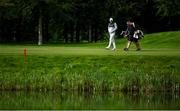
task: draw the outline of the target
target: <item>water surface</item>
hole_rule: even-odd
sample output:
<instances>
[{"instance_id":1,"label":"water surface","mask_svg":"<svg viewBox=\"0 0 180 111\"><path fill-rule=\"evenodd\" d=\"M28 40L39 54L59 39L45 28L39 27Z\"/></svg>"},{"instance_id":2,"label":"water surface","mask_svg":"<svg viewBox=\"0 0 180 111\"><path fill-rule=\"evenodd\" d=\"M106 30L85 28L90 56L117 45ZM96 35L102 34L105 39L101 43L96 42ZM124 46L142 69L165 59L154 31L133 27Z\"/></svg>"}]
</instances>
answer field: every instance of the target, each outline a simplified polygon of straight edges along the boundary
<instances>
[{"instance_id":1,"label":"water surface","mask_svg":"<svg viewBox=\"0 0 180 111\"><path fill-rule=\"evenodd\" d=\"M179 94L163 93L143 94L133 93L129 94L131 93L126 94L118 92L94 93L89 93L67 92L21 92L13 91L9 92L5 91L1 91L3 92L0 92L0 109L48 109L46 110L53 109L104 109L102 110L109 109L148 109L152 110L157 109L174 109L172 110L180 109L180 99Z\"/></svg>"}]
</instances>

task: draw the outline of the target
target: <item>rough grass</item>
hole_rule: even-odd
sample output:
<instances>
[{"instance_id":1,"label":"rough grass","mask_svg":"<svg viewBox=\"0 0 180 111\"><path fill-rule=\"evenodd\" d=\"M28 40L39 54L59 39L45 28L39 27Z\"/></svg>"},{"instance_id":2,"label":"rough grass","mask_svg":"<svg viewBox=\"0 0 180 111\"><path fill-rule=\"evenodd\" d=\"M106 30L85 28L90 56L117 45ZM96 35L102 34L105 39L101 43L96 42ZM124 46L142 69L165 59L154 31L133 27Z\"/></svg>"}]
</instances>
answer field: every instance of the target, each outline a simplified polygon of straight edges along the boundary
<instances>
[{"instance_id":1,"label":"rough grass","mask_svg":"<svg viewBox=\"0 0 180 111\"><path fill-rule=\"evenodd\" d=\"M76 56L29 56L27 59L27 63L28 64L24 65L22 56L0 56L0 62L2 63L0 66L0 89L5 90L67 90L90 91L102 91L109 90L114 91L118 90L129 91L166 91L164 90L173 91L179 91L180 81L180 68L179 70L180 65L179 61L180 57L156 56L132 56L134 55L126 56Z\"/></svg>"}]
</instances>

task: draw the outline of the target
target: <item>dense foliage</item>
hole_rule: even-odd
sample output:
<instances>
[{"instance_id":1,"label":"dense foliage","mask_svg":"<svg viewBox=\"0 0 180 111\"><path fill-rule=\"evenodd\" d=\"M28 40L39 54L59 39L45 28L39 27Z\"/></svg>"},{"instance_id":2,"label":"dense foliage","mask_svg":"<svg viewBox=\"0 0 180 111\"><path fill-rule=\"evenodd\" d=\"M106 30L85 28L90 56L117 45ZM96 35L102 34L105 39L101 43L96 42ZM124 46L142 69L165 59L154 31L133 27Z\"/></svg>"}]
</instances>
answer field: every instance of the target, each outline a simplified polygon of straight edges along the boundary
<instances>
[{"instance_id":1,"label":"dense foliage","mask_svg":"<svg viewBox=\"0 0 180 111\"><path fill-rule=\"evenodd\" d=\"M107 26L109 17L113 17L118 25L118 34L121 30L125 30L126 24L127 19L132 19L136 24L139 28L148 33L160 31L175 30L179 30L180 22L180 0L0 0L0 42L30 42L37 43L38 39L38 31L42 37L44 42L79 42L83 41L94 42L104 39L107 31Z\"/></svg>"}]
</instances>

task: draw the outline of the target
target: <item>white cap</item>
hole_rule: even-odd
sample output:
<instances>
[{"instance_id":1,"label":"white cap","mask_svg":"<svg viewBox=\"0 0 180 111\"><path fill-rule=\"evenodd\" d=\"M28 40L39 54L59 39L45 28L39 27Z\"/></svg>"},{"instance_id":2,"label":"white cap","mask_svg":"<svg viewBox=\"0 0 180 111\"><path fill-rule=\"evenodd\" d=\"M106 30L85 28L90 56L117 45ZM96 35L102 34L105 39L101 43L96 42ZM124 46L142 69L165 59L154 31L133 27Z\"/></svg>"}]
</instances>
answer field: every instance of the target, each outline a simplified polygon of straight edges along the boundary
<instances>
[{"instance_id":1,"label":"white cap","mask_svg":"<svg viewBox=\"0 0 180 111\"><path fill-rule=\"evenodd\" d=\"M110 18L109 21L113 21L113 18Z\"/></svg>"}]
</instances>

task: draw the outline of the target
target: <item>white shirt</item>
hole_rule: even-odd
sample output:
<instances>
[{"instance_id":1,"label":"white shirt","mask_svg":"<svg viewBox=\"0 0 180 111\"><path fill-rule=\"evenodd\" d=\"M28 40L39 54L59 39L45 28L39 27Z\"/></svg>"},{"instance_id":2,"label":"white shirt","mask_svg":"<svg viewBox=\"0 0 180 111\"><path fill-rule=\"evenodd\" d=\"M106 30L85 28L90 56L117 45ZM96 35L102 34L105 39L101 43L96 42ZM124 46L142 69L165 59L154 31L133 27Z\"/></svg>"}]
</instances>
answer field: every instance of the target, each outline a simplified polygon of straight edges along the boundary
<instances>
[{"instance_id":1,"label":"white shirt","mask_svg":"<svg viewBox=\"0 0 180 111\"><path fill-rule=\"evenodd\" d=\"M108 28L108 32L111 33L115 33L115 32L117 29L117 24L115 23L109 23Z\"/></svg>"}]
</instances>

